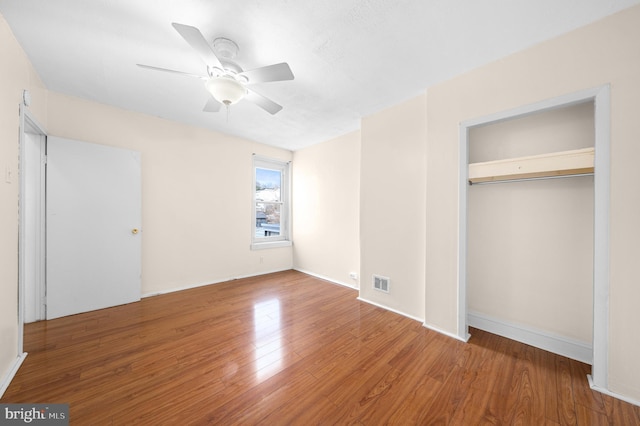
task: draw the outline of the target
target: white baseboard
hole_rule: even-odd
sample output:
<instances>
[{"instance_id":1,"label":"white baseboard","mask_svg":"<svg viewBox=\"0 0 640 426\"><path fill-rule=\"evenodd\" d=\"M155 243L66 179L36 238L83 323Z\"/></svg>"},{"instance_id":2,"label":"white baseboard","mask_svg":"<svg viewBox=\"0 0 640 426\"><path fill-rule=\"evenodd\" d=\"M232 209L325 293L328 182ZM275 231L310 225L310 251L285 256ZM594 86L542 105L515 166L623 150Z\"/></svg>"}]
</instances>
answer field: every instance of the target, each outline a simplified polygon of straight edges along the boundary
<instances>
[{"instance_id":1,"label":"white baseboard","mask_svg":"<svg viewBox=\"0 0 640 426\"><path fill-rule=\"evenodd\" d=\"M349 283L342 282L328 277L298 268L292 268L297 271L329 282L357 290L357 286L348 284Z\"/></svg>"},{"instance_id":2,"label":"white baseboard","mask_svg":"<svg viewBox=\"0 0 640 426\"><path fill-rule=\"evenodd\" d=\"M250 278L273 273L290 270L293 268L286 268L284 269L275 270L269 271L265 271L253 274L238 276L222 279L200 283L193 284L154 292L142 294L141 298L144 298L166 294L186 290L192 289L204 286L218 284L239 279Z\"/></svg>"},{"instance_id":3,"label":"white baseboard","mask_svg":"<svg viewBox=\"0 0 640 426\"><path fill-rule=\"evenodd\" d=\"M448 332L437 327L430 325L425 322L422 323L424 327L436 332L447 336L466 343L471 335L467 334L466 338L464 338L456 334Z\"/></svg>"},{"instance_id":4,"label":"white baseboard","mask_svg":"<svg viewBox=\"0 0 640 426\"><path fill-rule=\"evenodd\" d=\"M361 301L378 307L395 313L411 319L414 320L418 321L423 322L424 320L394 309L375 302L365 299L361 297L356 298Z\"/></svg>"},{"instance_id":5,"label":"white baseboard","mask_svg":"<svg viewBox=\"0 0 640 426\"><path fill-rule=\"evenodd\" d=\"M593 379L591 375L587 375L588 381L591 389L607 395L612 397L626 402L640 407L640 401L638 401L620 394L611 391L605 388L600 387L594 384Z\"/></svg>"},{"instance_id":6,"label":"white baseboard","mask_svg":"<svg viewBox=\"0 0 640 426\"><path fill-rule=\"evenodd\" d=\"M468 325L485 331L505 337L554 353L592 365L593 353L593 349L591 344L580 341L533 328L504 320L490 317L486 315L475 312L468 311L467 316L467 321Z\"/></svg>"},{"instance_id":7,"label":"white baseboard","mask_svg":"<svg viewBox=\"0 0 640 426\"><path fill-rule=\"evenodd\" d=\"M2 380L0 383L0 399L9 386L11 382L17 373L20 367L28 354L24 352L18 356L4 378Z\"/></svg>"}]
</instances>

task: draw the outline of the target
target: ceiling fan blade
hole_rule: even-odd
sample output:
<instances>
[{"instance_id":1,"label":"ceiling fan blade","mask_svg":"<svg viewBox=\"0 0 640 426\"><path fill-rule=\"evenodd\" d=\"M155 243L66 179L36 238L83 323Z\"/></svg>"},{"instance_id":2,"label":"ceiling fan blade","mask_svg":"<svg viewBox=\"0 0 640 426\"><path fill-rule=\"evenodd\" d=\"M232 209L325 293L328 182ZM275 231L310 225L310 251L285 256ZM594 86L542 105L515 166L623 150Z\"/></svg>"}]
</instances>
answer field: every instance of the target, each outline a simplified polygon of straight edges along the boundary
<instances>
[{"instance_id":1,"label":"ceiling fan blade","mask_svg":"<svg viewBox=\"0 0 640 426\"><path fill-rule=\"evenodd\" d=\"M185 72L179 71L163 68L147 65L141 64L135 64L139 67L152 70L166 72L193 77L199 78L202 79L207 79L204 76Z\"/></svg>"},{"instance_id":2,"label":"ceiling fan blade","mask_svg":"<svg viewBox=\"0 0 640 426\"><path fill-rule=\"evenodd\" d=\"M242 72L239 74L248 78L248 84L271 82L289 80L293 80L294 76L288 64L286 63L281 63Z\"/></svg>"},{"instance_id":3,"label":"ceiling fan blade","mask_svg":"<svg viewBox=\"0 0 640 426\"><path fill-rule=\"evenodd\" d=\"M210 96L208 100L203 109L204 112L217 112L221 109L221 104L212 97Z\"/></svg>"},{"instance_id":4,"label":"ceiling fan blade","mask_svg":"<svg viewBox=\"0 0 640 426\"><path fill-rule=\"evenodd\" d=\"M254 103L262 108L266 111L273 115L280 111L283 107L271 100L251 90L247 90L247 95L243 98Z\"/></svg>"},{"instance_id":5,"label":"ceiling fan blade","mask_svg":"<svg viewBox=\"0 0 640 426\"><path fill-rule=\"evenodd\" d=\"M172 25L176 30L191 47L196 50L196 51L208 67L216 67L223 70L224 68L217 57L214 53L211 47L202 34L199 29L192 26L176 23L172 23Z\"/></svg>"}]
</instances>

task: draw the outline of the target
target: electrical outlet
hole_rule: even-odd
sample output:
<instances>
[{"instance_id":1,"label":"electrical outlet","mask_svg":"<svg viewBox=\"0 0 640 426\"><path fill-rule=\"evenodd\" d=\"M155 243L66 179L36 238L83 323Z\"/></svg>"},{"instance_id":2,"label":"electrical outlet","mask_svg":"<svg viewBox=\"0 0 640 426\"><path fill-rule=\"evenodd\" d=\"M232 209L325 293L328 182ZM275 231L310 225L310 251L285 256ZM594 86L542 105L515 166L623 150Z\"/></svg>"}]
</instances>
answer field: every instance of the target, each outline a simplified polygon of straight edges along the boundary
<instances>
[{"instance_id":1,"label":"electrical outlet","mask_svg":"<svg viewBox=\"0 0 640 426\"><path fill-rule=\"evenodd\" d=\"M358 278L358 274L355 272L351 272L350 274L349 272L349 277L354 280L357 280Z\"/></svg>"}]
</instances>

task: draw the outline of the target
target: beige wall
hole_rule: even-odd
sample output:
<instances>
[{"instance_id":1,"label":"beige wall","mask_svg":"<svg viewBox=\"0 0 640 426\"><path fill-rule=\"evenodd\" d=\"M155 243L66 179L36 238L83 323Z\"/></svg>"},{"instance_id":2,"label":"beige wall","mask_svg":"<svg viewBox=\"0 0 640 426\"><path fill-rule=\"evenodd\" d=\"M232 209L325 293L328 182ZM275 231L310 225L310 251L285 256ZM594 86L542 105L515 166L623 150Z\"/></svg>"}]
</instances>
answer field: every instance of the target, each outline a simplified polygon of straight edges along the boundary
<instances>
[{"instance_id":1,"label":"beige wall","mask_svg":"<svg viewBox=\"0 0 640 426\"><path fill-rule=\"evenodd\" d=\"M635 268L640 237L640 192L635 188L640 172L635 163L640 156L638 106L640 95L640 58L636 44L640 37L640 6L432 87L425 94L362 120L360 158L360 272L361 298L417 318L424 318L425 324L454 334L457 330L458 194L458 128L459 122L602 84L611 83L611 272L609 389L640 401L639 341L635 337L640 319L640 289ZM244 191L251 181L250 156L252 152L288 159L293 154L235 138L46 92L4 21L0 19L0 171L17 169L18 107L23 87L32 89L35 114L51 134L139 150L143 159L143 291L149 293L232 277L291 267L291 248L249 252L250 200ZM0 327L0 372L4 375L16 357L17 321L17 180L7 183L0 181ZM391 294L371 290L371 274L391 277ZM309 265L304 245L296 255L301 264ZM321 270L319 274L344 275L344 270ZM304 151L299 158L309 164ZM235 191L227 184L236 181Z\"/></svg>"},{"instance_id":2,"label":"beige wall","mask_svg":"<svg viewBox=\"0 0 640 426\"><path fill-rule=\"evenodd\" d=\"M469 311L500 320L559 335L591 345L593 320L593 237L594 186L593 177L574 177L562 179L542 180L471 186L468 191L467 301ZM593 102L559 109L471 129L469 139L469 163L577 149L595 146Z\"/></svg>"},{"instance_id":3,"label":"beige wall","mask_svg":"<svg viewBox=\"0 0 640 426\"><path fill-rule=\"evenodd\" d=\"M361 129L362 135L360 205L360 219L361 271L360 294L361 298L418 319L424 318L425 246L426 141L427 130L426 125L427 97L423 95L363 119ZM391 281L389 295L372 288L372 274L388 277Z\"/></svg>"},{"instance_id":4,"label":"beige wall","mask_svg":"<svg viewBox=\"0 0 640 426\"><path fill-rule=\"evenodd\" d=\"M288 161L293 157L291 152L202 129L196 128L55 93L50 93L48 103L49 110L48 131L50 135L136 150L142 152L142 294L150 294L239 277L292 268L292 251L290 247L251 251L251 209L252 153Z\"/></svg>"},{"instance_id":5,"label":"beige wall","mask_svg":"<svg viewBox=\"0 0 640 426\"><path fill-rule=\"evenodd\" d=\"M48 118L45 128L50 135L136 150L142 152L143 226L142 293L150 294L238 277L291 268L293 264L292 247L254 251L249 250L251 231L251 215L252 153L289 161L294 156L291 152L204 130L52 92L41 91L49 98L42 115ZM298 184L294 189L299 221L293 223L296 242L296 268L350 285L358 285L348 277L350 272L359 272L359 209L360 132L355 132L296 153L293 171ZM16 281L17 243L17 180L7 204L11 221L3 221L14 229L14 238L7 248L9 254L1 259L12 266L2 270L14 272L3 283L7 284L2 301L12 301L5 330L17 341ZM19 85L9 112L1 117L16 117L14 129L3 148L11 145L17 171L17 108L23 86ZM16 344L12 344L13 350L7 352L7 368L16 356ZM313 194L313 199L304 198L304 194ZM3 88L9 82L2 79Z\"/></svg>"},{"instance_id":6,"label":"beige wall","mask_svg":"<svg viewBox=\"0 0 640 426\"><path fill-rule=\"evenodd\" d=\"M637 304L640 297L637 275L637 243L640 239L640 192L636 187L640 177L640 170L635 163L640 156L638 106L640 95L640 57L637 50L640 37L640 7L634 7L596 23L513 55L428 89L427 211L427 230L426 249L427 259L425 322L453 333L457 326L457 282L458 182L459 122L607 83L611 83L611 123L610 322L609 389L640 401L640 370L636 367L640 355L640 341L635 337L640 316Z\"/></svg>"},{"instance_id":7,"label":"beige wall","mask_svg":"<svg viewBox=\"0 0 640 426\"><path fill-rule=\"evenodd\" d=\"M293 163L293 211L294 267L299 270L317 275L345 285L357 287L359 282L349 277L350 272L359 273L359 196L360 174L360 132L358 131L295 152Z\"/></svg>"},{"instance_id":8,"label":"beige wall","mask_svg":"<svg viewBox=\"0 0 640 426\"><path fill-rule=\"evenodd\" d=\"M33 99L31 110L41 124L46 122L46 91L4 19L0 16L0 177L0 330L0 385L19 355L17 346L18 338L18 284L18 204L19 182L18 169L19 105L22 101L23 88L31 92ZM12 177L7 183L7 172Z\"/></svg>"},{"instance_id":9,"label":"beige wall","mask_svg":"<svg viewBox=\"0 0 640 426\"><path fill-rule=\"evenodd\" d=\"M18 203L19 185L18 168L19 108L23 89L30 89L33 99L30 110L50 135L136 150L142 153L143 220L142 294L151 294L239 277L292 268L292 247L253 251L249 250L251 239L252 153L291 161L291 152L205 130L46 91L4 19L0 18L0 167L3 176L0 185L0 337L0 381L4 379L18 357L18 251ZM11 182L5 182L5 172L11 172Z\"/></svg>"}]
</instances>

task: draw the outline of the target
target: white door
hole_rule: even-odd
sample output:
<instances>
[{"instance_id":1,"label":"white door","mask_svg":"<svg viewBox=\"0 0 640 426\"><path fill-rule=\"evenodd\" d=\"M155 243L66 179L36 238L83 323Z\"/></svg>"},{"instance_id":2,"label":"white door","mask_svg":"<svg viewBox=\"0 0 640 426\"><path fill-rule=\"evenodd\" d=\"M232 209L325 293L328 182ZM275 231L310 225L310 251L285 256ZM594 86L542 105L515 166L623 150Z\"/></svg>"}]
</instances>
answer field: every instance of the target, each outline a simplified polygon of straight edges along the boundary
<instances>
[{"instance_id":1,"label":"white door","mask_svg":"<svg viewBox=\"0 0 640 426\"><path fill-rule=\"evenodd\" d=\"M124 304L140 300L141 286L141 191L140 152L53 137L47 137L47 227L46 294L48 319Z\"/></svg>"}]
</instances>

